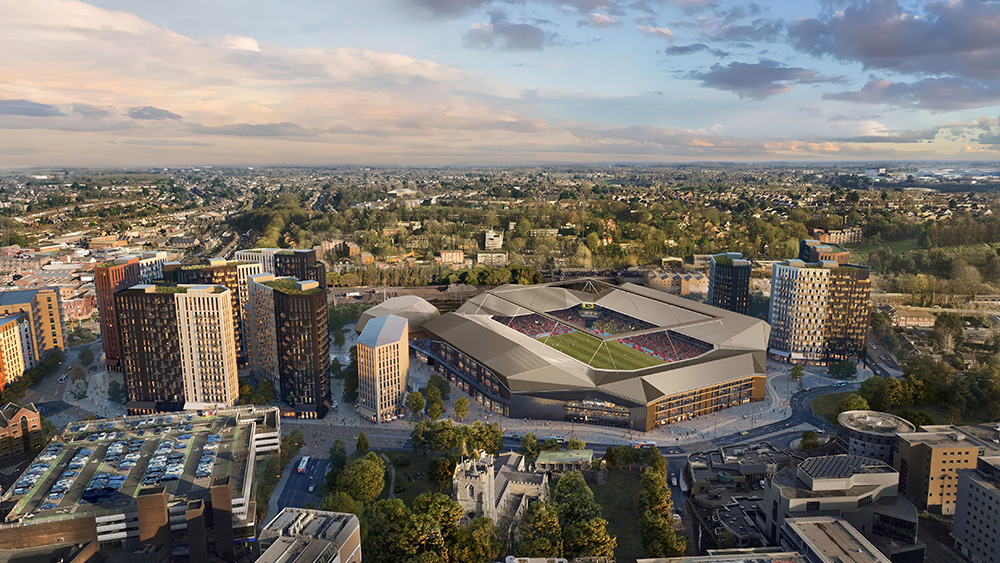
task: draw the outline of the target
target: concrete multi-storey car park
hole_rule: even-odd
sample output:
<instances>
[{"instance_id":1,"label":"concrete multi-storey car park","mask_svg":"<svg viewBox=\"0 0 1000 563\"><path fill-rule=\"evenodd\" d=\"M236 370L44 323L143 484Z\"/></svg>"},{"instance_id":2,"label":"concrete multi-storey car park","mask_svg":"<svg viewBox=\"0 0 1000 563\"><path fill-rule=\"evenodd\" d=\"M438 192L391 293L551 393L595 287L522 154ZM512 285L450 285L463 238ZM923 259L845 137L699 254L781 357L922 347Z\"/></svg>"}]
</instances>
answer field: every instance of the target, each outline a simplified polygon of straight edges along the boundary
<instances>
[{"instance_id":1,"label":"concrete multi-storey car park","mask_svg":"<svg viewBox=\"0 0 1000 563\"><path fill-rule=\"evenodd\" d=\"M71 423L42 453L20 479L30 481L26 491L13 488L3 494L1 507L7 524L0 525L0 549L22 549L62 543L98 542L101 550L132 552L149 545L170 554L170 560L202 560L211 552L230 560L239 541L253 539L256 529L253 479L258 454L277 451L280 439L278 409L246 407L214 411L192 411ZM171 457L165 452L184 454L177 479L149 480L150 468L157 456ZM198 470L208 451L214 451L208 473ZM126 444L114 462L108 451L121 441ZM137 454L134 465L124 471L122 465L130 454Z\"/></svg>"},{"instance_id":2,"label":"concrete multi-storey car park","mask_svg":"<svg viewBox=\"0 0 1000 563\"><path fill-rule=\"evenodd\" d=\"M477 401L497 413L516 418L567 420L625 427L642 430L763 398L769 328L764 321L629 283L617 286L593 278L529 286L507 285L471 298L458 310L427 321L422 327L428 338L410 342L418 358L429 363Z\"/></svg>"}]
</instances>

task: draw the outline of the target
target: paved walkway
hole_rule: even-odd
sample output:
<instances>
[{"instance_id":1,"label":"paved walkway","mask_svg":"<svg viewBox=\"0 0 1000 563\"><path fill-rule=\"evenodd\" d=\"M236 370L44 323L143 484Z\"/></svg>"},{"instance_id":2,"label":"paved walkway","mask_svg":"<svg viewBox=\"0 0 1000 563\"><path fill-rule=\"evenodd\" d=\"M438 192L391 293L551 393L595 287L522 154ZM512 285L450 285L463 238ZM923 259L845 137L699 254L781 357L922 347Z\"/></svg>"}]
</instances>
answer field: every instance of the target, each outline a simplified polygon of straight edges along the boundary
<instances>
[{"instance_id":1,"label":"paved walkway","mask_svg":"<svg viewBox=\"0 0 1000 563\"><path fill-rule=\"evenodd\" d=\"M391 461L384 452L379 452L380 457L385 461L389 470L390 478L389 489L388 494L388 498L392 499L395 498L394 488L395 480L395 470L394 466Z\"/></svg>"},{"instance_id":2,"label":"paved walkway","mask_svg":"<svg viewBox=\"0 0 1000 563\"><path fill-rule=\"evenodd\" d=\"M481 421L485 423L498 422L506 435L532 432L539 436L552 434L577 438L590 443L627 443L632 440L653 440L660 446L679 446L687 450L689 446L784 420L791 414L789 398L801 389L831 385L834 380L821 369L807 368L801 382L791 381L790 365L769 361L764 400L741 405L681 422L662 426L647 432L566 422L506 418L489 411L480 404L470 401L470 413L463 422ZM286 432L298 427L306 434L309 454L325 457L334 440L343 439L352 448L359 432L364 430L372 449L403 447L415 423L409 420L398 420L377 425L360 417L353 404L342 404L322 420L288 420L281 423ZM410 367L410 375L417 388L423 387L434 370L414 359ZM455 400L466 395L453 384L449 398L445 402L445 418L453 416ZM342 380L331 380L335 398L342 396ZM871 371L858 369L858 382L872 376ZM807 425L803 430L813 428Z\"/></svg>"}]
</instances>

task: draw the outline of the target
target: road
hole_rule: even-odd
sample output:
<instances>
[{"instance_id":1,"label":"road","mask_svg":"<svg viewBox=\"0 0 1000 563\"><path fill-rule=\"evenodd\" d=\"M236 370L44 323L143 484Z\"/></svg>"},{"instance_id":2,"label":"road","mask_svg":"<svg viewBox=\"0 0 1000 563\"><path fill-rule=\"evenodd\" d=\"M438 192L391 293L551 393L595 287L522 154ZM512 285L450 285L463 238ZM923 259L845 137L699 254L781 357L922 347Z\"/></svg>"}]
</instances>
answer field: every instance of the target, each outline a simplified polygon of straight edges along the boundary
<instances>
[{"instance_id":1,"label":"road","mask_svg":"<svg viewBox=\"0 0 1000 563\"><path fill-rule=\"evenodd\" d=\"M311 458L305 473L301 475L296 471L301 457L293 460L289 465L291 473L281 493L278 506L283 507L304 507L306 503L312 502L318 505L321 499L319 495L319 488L323 481L327 471L328 459ZM308 492L310 485L316 486L314 492Z\"/></svg>"}]
</instances>

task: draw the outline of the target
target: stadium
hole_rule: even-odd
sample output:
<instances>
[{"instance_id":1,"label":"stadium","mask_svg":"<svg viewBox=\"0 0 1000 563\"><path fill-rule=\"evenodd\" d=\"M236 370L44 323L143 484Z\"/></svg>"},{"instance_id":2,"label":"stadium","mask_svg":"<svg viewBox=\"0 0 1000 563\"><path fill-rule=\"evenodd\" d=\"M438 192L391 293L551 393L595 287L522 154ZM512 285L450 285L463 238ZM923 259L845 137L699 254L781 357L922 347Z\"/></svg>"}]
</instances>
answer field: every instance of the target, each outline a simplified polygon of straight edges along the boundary
<instances>
[{"instance_id":1,"label":"stadium","mask_svg":"<svg viewBox=\"0 0 1000 563\"><path fill-rule=\"evenodd\" d=\"M594 278L529 286L505 285L472 298L455 311L430 320L423 327L427 337L410 342L416 356L492 411L513 418L562 420L644 430L763 398L769 326L763 321L633 284L614 285Z\"/></svg>"}]
</instances>

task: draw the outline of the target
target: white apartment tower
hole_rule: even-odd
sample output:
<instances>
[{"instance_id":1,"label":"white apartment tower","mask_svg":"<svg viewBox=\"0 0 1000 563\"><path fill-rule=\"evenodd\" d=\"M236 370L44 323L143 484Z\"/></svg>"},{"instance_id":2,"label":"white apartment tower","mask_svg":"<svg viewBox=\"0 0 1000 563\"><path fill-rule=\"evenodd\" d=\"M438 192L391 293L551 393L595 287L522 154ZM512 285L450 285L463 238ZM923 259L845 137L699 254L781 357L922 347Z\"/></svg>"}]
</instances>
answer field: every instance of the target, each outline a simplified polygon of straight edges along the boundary
<instances>
[{"instance_id":1,"label":"white apartment tower","mask_svg":"<svg viewBox=\"0 0 1000 563\"><path fill-rule=\"evenodd\" d=\"M404 394L409 363L408 346L408 321L404 318L392 314L370 320L365 326L357 342L357 348L359 379L359 401L361 414L370 420L377 422L386 421L399 414Z\"/></svg>"},{"instance_id":2,"label":"white apartment tower","mask_svg":"<svg viewBox=\"0 0 1000 563\"><path fill-rule=\"evenodd\" d=\"M187 292L175 294L185 397L186 403L198 403L208 405L234 405L239 397L238 376L231 292L223 286L188 286Z\"/></svg>"}]
</instances>

